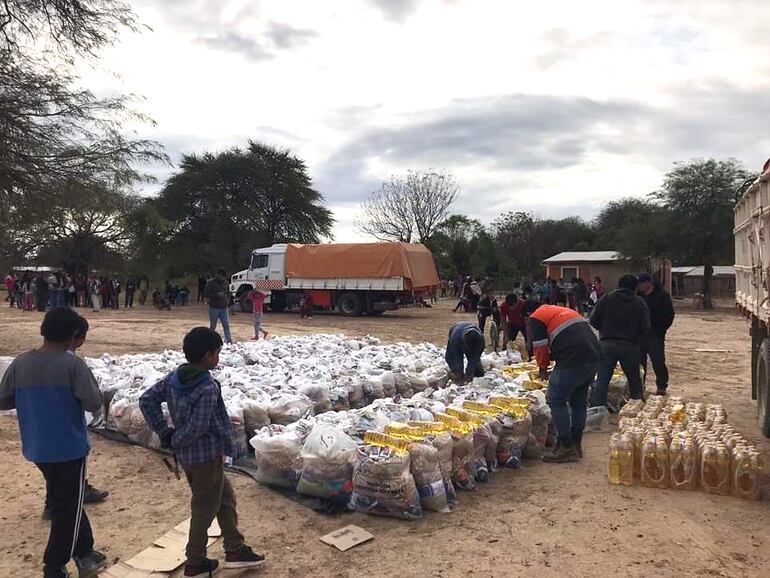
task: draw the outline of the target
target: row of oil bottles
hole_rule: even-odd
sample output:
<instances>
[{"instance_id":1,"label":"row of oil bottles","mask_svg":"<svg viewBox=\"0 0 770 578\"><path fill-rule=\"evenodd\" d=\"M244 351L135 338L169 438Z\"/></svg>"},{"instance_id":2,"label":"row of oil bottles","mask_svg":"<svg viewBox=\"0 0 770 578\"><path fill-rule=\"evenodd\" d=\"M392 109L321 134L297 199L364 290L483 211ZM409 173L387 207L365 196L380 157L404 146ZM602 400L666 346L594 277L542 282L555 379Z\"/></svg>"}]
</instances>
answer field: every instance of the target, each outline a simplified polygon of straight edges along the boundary
<instances>
[{"instance_id":1,"label":"row of oil bottles","mask_svg":"<svg viewBox=\"0 0 770 578\"><path fill-rule=\"evenodd\" d=\"M733 429L727 422L727 415L721 405L694 403L685 404L681 398L652 397L646 405L639 400L626 405L621 413L618 432L611 436L608 475L610 483L631 486L636 478L646 487L696 490L723 495L731 494L745 499L758 500L763 466L761 455L755 445Z\"/></svg>"}]
</instances>

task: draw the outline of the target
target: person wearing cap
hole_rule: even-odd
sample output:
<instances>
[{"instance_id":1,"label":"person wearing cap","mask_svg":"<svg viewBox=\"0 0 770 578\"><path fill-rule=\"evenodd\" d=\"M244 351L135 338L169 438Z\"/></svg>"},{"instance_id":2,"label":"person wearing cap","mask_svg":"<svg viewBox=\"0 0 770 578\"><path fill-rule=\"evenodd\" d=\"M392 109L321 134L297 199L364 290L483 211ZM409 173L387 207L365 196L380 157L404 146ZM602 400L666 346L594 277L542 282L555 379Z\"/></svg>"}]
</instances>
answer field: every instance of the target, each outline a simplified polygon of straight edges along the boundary
<instances>
[{"instance_id":1,"label":"person wearing cap","mask_svg":"<svg viewBox=\"0 0 770 578\"><path fill-rule=\"evenodd\" d=\"M484 335L479 327L469 322L457 322L450 328L446 350L445 359L449 367L452 379L462 384L465 378L482 377L484 373L481 363L481 356L485 347ZM463 366L467 357L467 366Z\"/></svg>"},{"instance_id":2,"label":"person wearing cap","mask_svg":"<svg viewBox=\"0 0 770 578\"><path fill-rule=\"evenodd\" d=\"M532 346L542 379L548 379L546 398L552 414L552 420L557 432L558 442L552 453L543 456L544 461L553 463L576 462L582 457L582 437L586 421L588 388L594 380L602 355L599 341L584 317L572 309L554 305L542 305L533 301L526 301L522 312L527 322L527 334ZM557 364L549 377L547 371L552 358Z\"/></svg>"},{"instance_id":3,"label":"person wearing cap","mask_svg":"<svg viewBox=\"0 0 770 578\"><path fill-rule=\"evenodd\" d=\"M647 305L650 315L650 331L646 339L642 341L641 350L641 362L644 368L646 379L647 371L647 361L649 357L656 379L657 390L655 395L663 396L667 394L669 375L665 357L665 343L666 333L673 323L675 316L672 300L668 292L648 273L642 273L638 278L638 292Z\"/></svg>"},{"instance_id":4,"label":"person wearing cap","mask_svg":"<svg viewBox=\"0 0 770 578\"><path fill-rule=\"evenodd\" d=\"M644 399L644 394L640 371L640 345L650 332L650 315L644 300L636 294L638 282L635 275L622 275L618 282L618 288L600 299L590 315L590 324L599 331L599 337L603 355L603 359L595 385L592 406L606 410L609 383L618 361L628 381L631 399Z\"/></svg>"}]
</instances>

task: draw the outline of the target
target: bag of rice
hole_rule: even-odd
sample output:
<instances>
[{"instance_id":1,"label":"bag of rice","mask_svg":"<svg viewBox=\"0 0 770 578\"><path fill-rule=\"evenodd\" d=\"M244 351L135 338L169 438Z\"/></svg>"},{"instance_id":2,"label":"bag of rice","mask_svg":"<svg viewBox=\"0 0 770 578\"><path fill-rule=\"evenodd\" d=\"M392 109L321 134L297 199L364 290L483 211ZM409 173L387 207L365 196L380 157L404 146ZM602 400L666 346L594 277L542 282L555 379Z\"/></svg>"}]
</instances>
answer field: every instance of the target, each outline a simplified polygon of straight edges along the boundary
<instances>
[{"instance_id":1,"label":"bag of rice","mask_svg":"<svg viewBox=\"0 0 770 578\"><path fill-rule=\"evenodd\" d=\"M410 470L414 478L421 504L423 509L447 513L451 511L448 505L446 491L440 466L438 449L428 440L416 441L411 444L409 452L411 465Z\"/></svg>"},{"instance_id":2,"label":"bag of rice","mask_svg":"<svg viewBox=\"0 0 770 578\"><path fill-rule=\"evenodd\" d=\"M414 479L410 471L409 443L377 432L367 432L364 440L366 444L359 449L360 458L355 468L353 479L353 488L349 504L351 509L359 512L389 516L405 519L416 519L422 517L422 508Z\"/></svg>"},{"instance_id":3,"label":"bag of rice","mask_svg":"<svg viewBox=\"0 0 770 578\"><path fill-rule=\"evenodd\" d=\"M302 472L297 487L297 493L331 500L347 502L349 498L352 487L353 466L358 454L358 446L352 438L339 429L323 424L316 424L306 439L301 451L301 455L303 462Z\"/></svg>"},{"instance_id":4,"label":"bag of rice","mask_svg":"<svg viewBox=\"0 0 770 578\"><path fill-rule=\"evenodd\" d=\"M264 428L249 441L255 451L255 458L257 465L256 479L263 484L292 489L296 488L297 483L302 469L301 444L295 431L287 431L281 426L271 425Z\"/></svg>"}]
</instances>

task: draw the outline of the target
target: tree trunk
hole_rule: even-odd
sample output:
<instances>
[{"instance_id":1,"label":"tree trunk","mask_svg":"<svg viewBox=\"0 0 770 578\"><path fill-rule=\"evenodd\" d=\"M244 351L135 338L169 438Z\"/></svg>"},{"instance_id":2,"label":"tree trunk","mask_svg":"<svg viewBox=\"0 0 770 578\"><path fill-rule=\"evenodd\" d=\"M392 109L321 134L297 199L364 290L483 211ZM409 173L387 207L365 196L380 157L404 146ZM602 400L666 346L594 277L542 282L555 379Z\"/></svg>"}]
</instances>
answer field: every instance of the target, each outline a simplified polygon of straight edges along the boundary
<instances>
[{"instance_id":1,"label":"tree trunk","mask_svg":"<svg viewBox=\"0 0 770 578\"><path fill-rule=\"evenodd\" d=\"M714 308L713 302L711 298L711 280L713 273L713 267L710 265L704 265L703 293L703 309L710 310Z\"/></svg>"}]
</instances>

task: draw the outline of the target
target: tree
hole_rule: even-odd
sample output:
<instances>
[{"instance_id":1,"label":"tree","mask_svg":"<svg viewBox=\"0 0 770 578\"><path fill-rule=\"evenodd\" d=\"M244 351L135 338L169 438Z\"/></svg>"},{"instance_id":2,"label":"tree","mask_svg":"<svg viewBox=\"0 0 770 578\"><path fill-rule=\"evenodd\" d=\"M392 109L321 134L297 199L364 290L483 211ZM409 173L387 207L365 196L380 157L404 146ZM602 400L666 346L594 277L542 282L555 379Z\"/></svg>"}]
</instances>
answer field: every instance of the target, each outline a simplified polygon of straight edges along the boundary
<instances>
[{"instance_id":1,"label":"tree","mask_svg":"<svg viewBox=\"0 0 770 578\"><path fill-rule=\"evenodd\" d=\"M714 265L734 262L734 243L732 234L734 217L733 209L741 189L751 174L736 160L695 159L687 163L677 163L665 177L662 189L653 195L670 214L674 225L659 234L670 236L673 252L680 261L704 265L704 280L703 285L704 307L712 308L710 285Z\"/></svg>"},{"instance_id":2,"label":"tree","mask_svg":"<svg viewBox=\"0 0 770 578\"><path fill-rule=\"evenodd\" d=\"M634 198L626 198L611 202L601 211L594 224L599 249L610 249L618 251L624 258L637 263L646 263L650 269L650 259L657 257L671 257L670 235L660 234L671 226L668 213L661 205L646 199Z\"/></svg>"},{"instance_id":3,"label":"tree","mask_svg":"<svg viewBox=\"0 0 770 578\"><path fill-rule=\"evenodd\" d=\"M569 217L561 220L539 219L528 213L522 212L508 212L494 221L492 227L496 241L502 253L501 268L509 275L526 279L542 278L542 269L541 264L543 260L559 252L573 250L590 250L593 246L595 234L590 225L575 217Z\"/></svg>"},{"instance_id":4,"label":"tree","mask_svg":"<svg viewBox=\"0 0 770 578\"><path fill-rule=\"evenodd\" d=\"M382 185L381 189L371 194L367 200L362 203L363 218L357 223L358 228L363 232L381 240L408 242L416 240L430 247L433 236L439 224L446 220L450 209L459 193L459 185L450 173L410 171L403 177L392 177Z\"/></svg>"},{"instance_id":5,"label":"tree","mask_svg":"<svg viewBox=\"0 0 770 578\"><path fill-rule=\"evenodd\" d=\"M73 72L76 59L94 59L101 48L114 42L121 28L136 29L135 17L126 3L110 0L58 0L52 3L33 0L6 0L0 7L0 158L0 228L3 232L1 259L31 258L46 239L39 239L31 246L22 242L37 224L57 219L60 213L71 213L68 196L74 182L85 189L100 189L125 194L134 182L150 178L134 168L139 164L167 160L160 146L150 141L126 137L121 130L123 123L150 120L129 109L134 97L122 96L100 99L87 90L76 87L78 79Z\"/></svg>"},{"instance_id":6,"label":"tree","mask_svg":"<svg viewBox=\"0 0 770 578\"><path fill-rule=\"evenodd\" d=\"M147 262L161 260L169 264L168 274L178 274L223 266L231 270L246 264L252 249L282 242L315 243L330 236L334 220L329 210L322 205L323 196L313 188L305 163L287 151L251 141L246 149L234 148L218 154L184 155L179 171L170 178L158 197L149 200L132 216L132 226L137 235L136 244L139 253Z\"/></svg>"}]
</instances>

